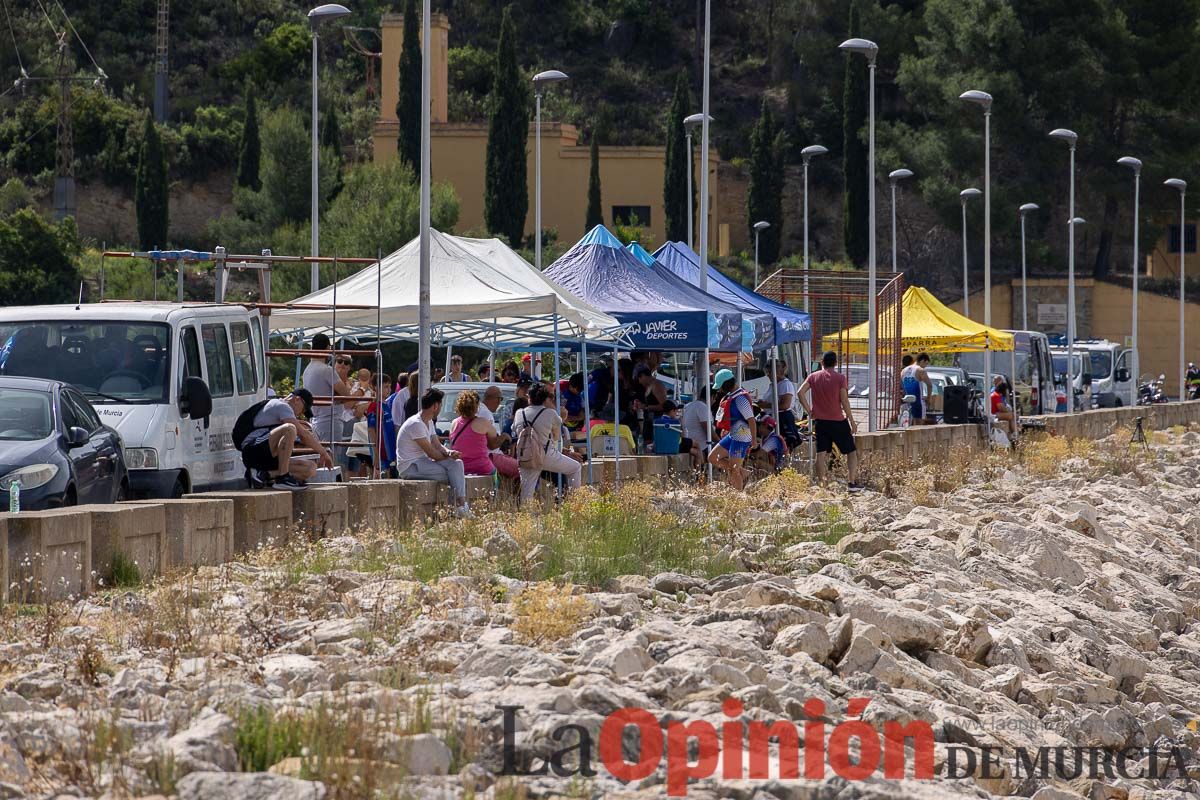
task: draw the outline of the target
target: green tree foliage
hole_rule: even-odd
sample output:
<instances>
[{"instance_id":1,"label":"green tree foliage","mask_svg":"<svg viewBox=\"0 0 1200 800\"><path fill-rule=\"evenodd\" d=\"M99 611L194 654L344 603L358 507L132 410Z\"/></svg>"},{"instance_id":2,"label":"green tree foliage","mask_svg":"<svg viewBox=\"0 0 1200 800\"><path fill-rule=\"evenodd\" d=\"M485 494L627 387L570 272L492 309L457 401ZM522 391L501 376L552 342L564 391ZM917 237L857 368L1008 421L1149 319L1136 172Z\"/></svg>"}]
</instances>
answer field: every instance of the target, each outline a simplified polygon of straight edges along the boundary
<instances>
[{"instance_id":1,"label":"green tree foliage","mask_svg":"<svg viewBox=\"0 0 1200 800\"><path fill-rule=\"evenodd\" d=\"M667 241L688 241L691 235L687 229L688 204L694 200L687 194L688 172L693 169L687 149L684 122L690 106L690 92L686 71L681 70L677 77L675 91L667 117L666 150L663 191Z\"/></svg>"},{"instance_id":2,"label":"green tree foliage","mask_svg":"<svg viewBox=\"0 0 1200 800\"><path fill-rule=\"evenodd\" d=\"M243 53L232 61L225 71L232 78L249 78L260 86L270 86L285 83L304 73L304 65L310 55L311 45L310 35L304 24L288 22L274 27L251 49Z\"/></svg>"},{"instance_id":3,"label":"green tree foliage","mask_svg":"<svg viewBox=\"0 0 1200 800\"><path fill-rule=\"evenodd\" d=\"M421 113L422 57L420 37L420 14L416 0L406 0L405 6L402 50L399 63L399 97L396 110L399 126L397 145L400 160L410 165L414 176L420 175L421 136Z\"/></svg>"},{"instance_id":4,"label":"green tree foliage","mask_svg":"<svg viewBox=\"0 0 1200 800\"><path fill-rule=\"evenodd\" d=\"M527 143L529 124L529 90L516 56L516 29L512 17L512 6L504 8L497 51L496 67L490 102L489 132L487 145L484 207L485 223L489 231L507 238L511 246L518 247L522 240L528 208L527 163Z\"/></svg>"},{"instance_id":5,"label":"green tree foliage","mask_svg":"<svg viewBox=\"0 0 1200 800\"><path fill-rule=\"evenodd\" d=\"M79 287L79 278L76 263L80 251L73 219L69 218L56 225L50 224L31 208L24 207L0 218L0 296L7 298L9 303L30 305L75 302Z\"/></svg>"},{"instance_id":6,"label":"green tree foliage","mask_svg":"<svg viewBox=\"0 0 1200 800\"><path fill-rule=\"evenodd\" d=\"M846 56L843 96L843 152L844 202L843 238L848 260L860 266L865 266L869 253L869 203L870 177L868 173L868 149L863 137L868 120L869 104L868 67L863 59L855 55ZM848 34L851 38L860 35L860 0L851 0L849 16Z\"/></svg>"},{"instance_id":7,"label":"green tree foliage","mask_svg":"<svg viewBox=\"0 0 1200 800\"><path fill-rule=\"evenodd\" d=\"M311 215L311 146L301 113L289 106L268 113L263 120L263 140L262 189L250 215L262 220L269 229L288 222L298 223L307 221ZM330 176L335 165L329 164L326 157L320 165L322 175Z\"/></svg>"},{"instance_id":8,"label":"green tree foliage","mask_svg":"<svg viewBox=\"0 0 1200 800\"><path fill-rule=\"evenodd\" d=\"M585 224L585 230L590 230L598 225L603 225L603 215L601 193L600 164L598 141L597 135L593 134L590 147L590 163Z\"/></svg>"},{"instance_id":9,"label":"green tree foliage","mask_svg":"<svg viewBox=\"0 0 1200 800\"><path fill-rule=\"evenodd\" d=\"M146 114L135 184L135 208L139 241L143 249L167 246L169 192L166 157L158 130L150 116Z\"/></svg>"},{"instance_id":10,"label":"green tree foliage","mask_svg":"<svg viewBox=\"0 0 1200 800\"><path fill-rule=\"evenodd\" d=\"M343 186L343 153L341 145L341 134L336 105L331 103L328 109L323 112L320 138L321 148L325 152L324 159L335 165L334 171L330 177L330 184L328 190L328 198L332 199L338 195Z\"/></svg>"},{"instance_id":11,"label":"green tree foliage","mask_svg":"<svg viewBox=\"0 0 1200 800\"><path fill-rule=\"evenodd\" d=\"M260 190L262 186L260 177L261 145L256 98L252 87L247 86L245 96L244 117L241 141L239 149L239 157L236 184L254 191Z\"/></svg>"},{"instance_id":12,"label":"green tree foliage","mask_svg":"<svg viewBox=\"0 0 1200 800\"><path fill-rule=\"evenodd\" d=\"M759 258L761 264L773 264L778 258L780 249L782 222L783 162L780 154L779 135L768 103L764 97L761 108L760 118L753 131L751 144L750 181L748 196L748 220L750 241L755 239L753 224L759 221L767 221L771 226L759 234Z\"/></svg>"}]
</instances>

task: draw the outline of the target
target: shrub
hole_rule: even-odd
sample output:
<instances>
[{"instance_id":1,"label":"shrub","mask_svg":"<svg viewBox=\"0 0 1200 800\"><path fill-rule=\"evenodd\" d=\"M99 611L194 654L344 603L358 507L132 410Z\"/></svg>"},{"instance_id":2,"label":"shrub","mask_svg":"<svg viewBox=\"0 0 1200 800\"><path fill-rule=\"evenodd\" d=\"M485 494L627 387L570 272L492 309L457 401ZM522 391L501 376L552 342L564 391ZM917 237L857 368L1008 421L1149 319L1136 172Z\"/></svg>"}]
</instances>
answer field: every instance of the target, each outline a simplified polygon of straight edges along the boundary
<instances>
[{"instance_id":1,"label":"shrub","mask_svg":"<svg viewBox=\"0 0 1200 800\"><path fill-rule=\"evenodd\" d=\"M586 599L574 593L571 585L558 586L543 582L527 587L513 602L514 621L512 627L515 634L526 643L537 645L556 641L573 634L592 613L592 606Z\"/></svg>"}]
</instances>

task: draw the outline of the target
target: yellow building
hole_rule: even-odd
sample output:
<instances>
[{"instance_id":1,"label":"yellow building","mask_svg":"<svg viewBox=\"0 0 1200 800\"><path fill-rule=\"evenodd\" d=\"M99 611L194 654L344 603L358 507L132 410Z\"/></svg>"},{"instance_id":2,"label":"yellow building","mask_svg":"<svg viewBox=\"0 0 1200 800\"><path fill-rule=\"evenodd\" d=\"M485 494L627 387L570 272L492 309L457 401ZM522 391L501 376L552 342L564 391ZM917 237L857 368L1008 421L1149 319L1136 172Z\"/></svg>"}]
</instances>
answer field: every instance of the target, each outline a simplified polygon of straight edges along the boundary
<instances>
[{"instance_id":1,"label":"yellow building","mask_svg":"<svg viewBox=\"0 0 1200 800\"><path fill-rule=\"evenodd\" d=\"M431 173L434 181L447 181L455 188L461 207L457 230L461 232L484 232L484 199L487 122L448 122L448 40L450 25L446 15L436 13L431 20ZM599 147L602 206L605 225L613 226L615 220L628 220L635 215L646 232L643 243L648 249L666 242L663 196L665 146ZM575 126L542 120L542 212L543 230L556 229L559 241L571 244L584 235L590 155L588 146L580 144ZM381 17L382 58L381 114L373 132L373 158L378 164L396 157L399 124L396 114L399 91L398 67L403 37L403 15L386 14ZM730 233L716 218L718 159L714 151L709 160L711 249L723 252ZM526 222L526 236L534 235L535 162L534 126L531 121L527 151L529 206Z\"/></svg>"}]
</instances>

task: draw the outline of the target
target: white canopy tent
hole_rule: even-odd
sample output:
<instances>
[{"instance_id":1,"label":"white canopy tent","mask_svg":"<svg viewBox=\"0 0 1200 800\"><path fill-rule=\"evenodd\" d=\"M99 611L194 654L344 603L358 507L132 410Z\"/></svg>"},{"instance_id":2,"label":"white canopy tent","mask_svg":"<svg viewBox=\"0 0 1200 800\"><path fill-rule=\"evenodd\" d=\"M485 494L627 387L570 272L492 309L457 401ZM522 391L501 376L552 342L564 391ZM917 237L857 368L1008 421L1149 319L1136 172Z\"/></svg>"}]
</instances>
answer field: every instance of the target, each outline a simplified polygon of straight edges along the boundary
<instances>
[{"instance_id":1,"label":"white canopy tent","mask_svg":"<svg viewBox=\"0 0 1200 800\"><path fill-rule=\"evenodd\" d=\"M588 305L544 277L518 255L497 239L465 239L431 230L430 316L434 343L502 349L549 347L555 339L611 344L620 340L622 326L616 319ZM420 259L419 239L415 239L377 263L318 291L292 301L296 307L277 311L271 315L271 329L278 334L295 334L307 338L320 331L367 340L380 338L416 339L420 331L418 294ZM298 306L324 306L317 309Z\"/></svg>"}]
</instances>

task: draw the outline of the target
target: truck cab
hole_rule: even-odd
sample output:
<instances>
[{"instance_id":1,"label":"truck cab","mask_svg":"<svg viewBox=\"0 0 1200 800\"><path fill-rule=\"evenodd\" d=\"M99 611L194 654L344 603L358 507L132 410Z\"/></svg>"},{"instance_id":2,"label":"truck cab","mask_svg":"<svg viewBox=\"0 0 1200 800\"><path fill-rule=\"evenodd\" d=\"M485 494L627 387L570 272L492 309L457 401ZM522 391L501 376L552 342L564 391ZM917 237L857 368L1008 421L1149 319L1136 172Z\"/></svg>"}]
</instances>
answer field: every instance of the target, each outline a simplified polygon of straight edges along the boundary
<instances>
[{"instance_id":1,"label":"truck cab","mask_svg":"<svg viewBox=\"0 0 1200 800\"><path fill-rule=\"evenodd\" d=\"M104 423L118 430L124 443L131 493L140 497L178 497L189 492L235 488L242 484L243 468L230 436L237 415L266 396L267 374L262 321L257 310L224 303L109 302L92 304L0 308L0 374L47 378L73 383L90 401Z\"/></svg>"}]
</instances>

